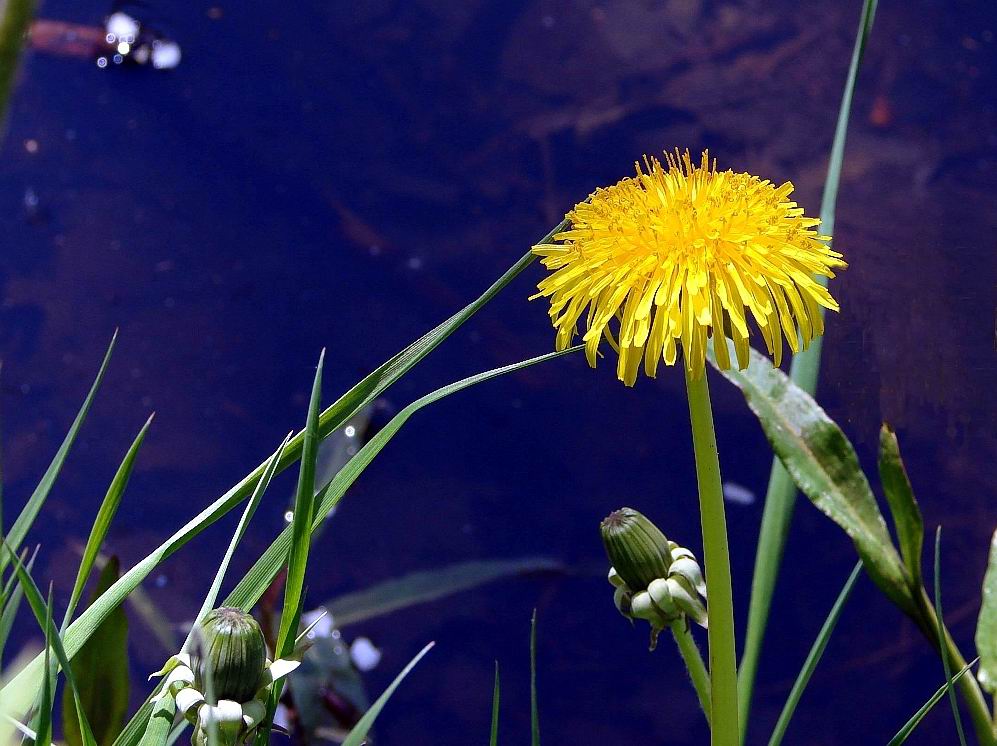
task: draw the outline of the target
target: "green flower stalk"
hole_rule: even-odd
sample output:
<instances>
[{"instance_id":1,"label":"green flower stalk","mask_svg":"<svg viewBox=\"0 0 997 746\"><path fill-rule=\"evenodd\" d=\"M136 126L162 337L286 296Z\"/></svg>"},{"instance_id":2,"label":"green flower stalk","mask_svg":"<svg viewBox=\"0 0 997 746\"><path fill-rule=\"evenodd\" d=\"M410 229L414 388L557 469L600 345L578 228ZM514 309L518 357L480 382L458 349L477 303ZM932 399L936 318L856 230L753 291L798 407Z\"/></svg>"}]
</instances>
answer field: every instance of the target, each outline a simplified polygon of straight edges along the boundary
<instances>
[{"instance_id":1,"label":"green flower stalk","mask_svg":"<svg viewBox=\"0 0 997 746\"><path fill-rule=\"evenodd\" d=\"M151 676L166 676L160 693L153 702L171 696L175 699L177 710L195 727L191 742L193 746L207 746L209 728L216 726L219 746L236 746L250 739L266 715L266 705L274 682L288 675L300 665L298 661L281 659L271 662L266 656L266 647L262 631L253 617L237 608L220 608L209 613L199 625L197 654L181 653L170 658L162 669ZM213 702L208 700L209 680Z\"/></svg>"}]
</instances>

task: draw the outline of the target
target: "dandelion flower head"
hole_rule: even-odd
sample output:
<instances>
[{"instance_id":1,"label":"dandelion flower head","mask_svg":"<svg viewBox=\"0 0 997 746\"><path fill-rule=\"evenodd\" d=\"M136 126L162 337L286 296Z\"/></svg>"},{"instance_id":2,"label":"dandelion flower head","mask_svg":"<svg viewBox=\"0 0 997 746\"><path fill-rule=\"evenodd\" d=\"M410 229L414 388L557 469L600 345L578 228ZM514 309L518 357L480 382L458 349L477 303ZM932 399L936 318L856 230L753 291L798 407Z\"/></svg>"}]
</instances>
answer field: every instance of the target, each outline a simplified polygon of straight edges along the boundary
<instances>
[{"instance_id":1,"label":"dandelion flower head","mask_svg":"<svg viewBox=\"0 0 997 746\"><path fill-rule=\"evenodd\" d=\"M663 164L653 157L636 166L636 175L597 191L566 215L567 228L553 236L553 242L532 247L550 273L539 283L537 297L549 298L557 350L570 346L584 313L586 328L583 336L588 362L594 367L602 338L619 354L617 376L629 386L635 382L642 359L646 375L653 377L660 362L676 364L679 345L690 376L703 375L708 337L725 341L714 345L715 360L723 370L731 366L726 339L732 339L739 368L748 362L749 324L757 328L777 366L781 361L784 337L794 353L824 332L821 307L837 311L838 304L817 278L834 276L833 269L847 266L817 230L820 220L808 217L789 196L795 187L789 181L780 186L746 173L718 172L705 151L698 165L676 150Z\"/></svg>"}]
</instances>

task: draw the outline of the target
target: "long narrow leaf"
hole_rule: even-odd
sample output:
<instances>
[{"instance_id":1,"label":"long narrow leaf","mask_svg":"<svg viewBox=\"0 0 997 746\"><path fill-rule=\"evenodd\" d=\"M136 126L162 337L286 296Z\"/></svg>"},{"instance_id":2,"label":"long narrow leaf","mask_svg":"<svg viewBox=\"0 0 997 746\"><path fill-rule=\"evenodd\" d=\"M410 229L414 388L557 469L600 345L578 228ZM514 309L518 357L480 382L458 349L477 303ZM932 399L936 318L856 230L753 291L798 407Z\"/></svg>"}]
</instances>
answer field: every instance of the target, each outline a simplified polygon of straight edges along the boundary
<instances>
[{"instance_id":1,"label":"long narrow leaf","mask_svg":"<svg viewBox=\"0 0 997 746\"><path fill-rule=\"evenodd\" d=\"M134 467L135 459L155 415L150 415L131 445L113 478L100 507L87 541L72 592L60 630L64 633L71 620L90 574L119 506Z\"/></svg>"},{"instance_id":2,"label":"long narrow leaf","mask_svg":"<svg viewBox=\"0 0 997 746\"><path fill-rule=\"evenodd\" d=\"M51 746L53 737L52 708L46 705L54 697L55 684L50 663L51 639L52 630L51 595L45 613L40 623L44 630L45 638L45 650L44 648L46 674L44 678L40 699L41 704L36 717L36 746Z\"/></svg>"},{"instance_id":3,"label":"long narrow leaf","mask_svg":"<svg viewBox=\"0 0 997 746\"><path fill-rule=\"evenodd\" d=\"M128 708L130 687L128 652L128 620L124 608L119 606L106 620L71 662L72 673L77 683L79 698L93 734L94 740L101 744L110 744L123 727ZM75 695L67 688L62 693L62 722L63 738L68 746L82 746L83 740L75 708ZM113 557L103 567L92 595L91 602L112 584L120 575L117 557Z\"/></svg>"},{"instance_id":4,"label":"long narrow leaf","mask_svg":"<svg viewBox=\"0 0 997 746\"><path fill-rule=\"evenodd\" d=\"M721 371L724 376L741 389L751 410L755 413L774 451L802 491L816 507L841 527L851 538L870 576L881 590L900 607L914 616L916 609L904 565L894 547L886 525L853 447L841 430L808 393L796 385L764 356L751 348L749 365L746 369Z\"/></svg>"},{"instance_id":5,"label":"long narrow leaf","mask_svg":"<svg viewBox=\"0 0 997 746\"><path fill-rule=\"evenodd\" d=\"M305 578L310 549L311 527L315 518L315 471L318 443L318 415L320 410L322 377L325 350L320 355L313 384L309 406L295 502L291 527L291 541L287 563L288 569L277 646L276 657L283 657L292 651L302 612ZM279 691L282 687L278 685L274 690Z\"/></svg>"},{"instance_id":6,"label":"long narrow leaf","mask_svg":"<svg viewBox=\"0 0 997 746\"><path fill-rule=\"evenodd\" d=\"M368 733L385 705L402 681L435 644L431 642L421 650L399 674L385 691L372 705L348 735L342 746L361 746L365 743Z\"/></svg>"},{"instance_id":7,"label":"long narrow leaf","mask_svg":"<svg viewBox=\"0 0 997 746\"><path fill-rule=\"evenodd\" d=\"M373 401L493 298L536 258L531 252L527 252L476 300L383 364L352 388L319 416L319 430L323 438L336 430L360 409ZM72 657L108 614L162 562L248 497L265 469L264 463L197 515L150 554L122 576L119 581L68 628L65 641L68 654ZM38 680L42 660L40 655L0 690L0 700L8 701L10 708L23 703L18 693L31 688L29 682ZM150 709L145 709L128 724L115 746L134 746L150 714ZM288 444L277 467L278 474L299 458L304 436L300 432ZM562 221L539 242L547 241L566 224Z\"/></svg>"},{"instance_id":8,"label":"long narrow leaf","mask_svg":"<svg viewBox=\"0 0 997 746\"><path fill-rule=\"evenodd\" d=\"M450 395L476 384L577 351L582 346L576 346L560 352L554 352L475 375L440 388L405 407L363 446L319 495L312 530L318 529L332 509L336 507L345 492L415 412ZM290 547L291 527L287 526L226 599L223 605L240 607L247 610L254 606L282 567Z\"/></svg>"},{"instance_id":9,"label":"long narrow leaf","mask_svg":"<svg viewBox=\"0 0 997 746\"><path fill-rule=\"evenodd\" d=\"M935 609L937 621L939 646L945 675L948 685L948 693L959 739L961 746L966 746L966 740L955 691L951 685L952 679L951 665L947 648L944 643L945 629L941 595L941 565L940 556L941 526L936 528L934 562L934 579Z\"/></svg>"},{"instance_id":10,"label":"long narrow leaf","mask_svg":"<svg viewBox=\"0 0 997 746\"><path fill-rule=\"evenodd\" d=\"M535 608L531 619L530 642L530 693L531 715L531 742L532 746L540 746L540 737L538 703L536 676L536 624L537 616Z\"/></svg>"},{"instance_id":11,"label":"long narrow leaf","mask_svg":"<svg viewBox=\"0 0 997 746\"><path fill-rule=\"evenodd\" d=\"M16 574L11 574L5 586L4 596L7 600L0 618L0 661L2 661L6 643L23 598L23 589L17 581ZM30 573L40 548L36 546L27 564L27 568ZM23 550L25 555L27 550ZM12 589L8 587L14 585Z\"/></svg>"},{"instance_id":12,"label":"long narrow leaf","mask_svg":"<svg viewBox=\"0 0 997 746\"><path fill-rule=\"evenodd\" d=\"M14 563L14 567L29 604L39 624L46 632L46 652L50 646L58 662L63 668L67 684L74 696L77 713L85 746L97 746L83 709L75 679L61 639L53 624L51 597L47 605L30 575L18 556L6 545L6 550ZM46 666L46 673L43 683L41 716L51 718L51 703L54 697L54 675L48 675L48 666ZM42 726L38 728L39 734L44 732L51 738L50 721L47 732Z\"/></svg>"},{"instance_id":13,"label":"long narrow leaf","mask_svg":"<svg viewBox=\"0 0 997 746\"><path fill-rule=\"evenodd\" d=\"M797 490L792 479L778 458L773 458L757 546L743 659L739 668L739 709L740 741L745 742L753 689L776 582L794 510ZM842 93L823 191L820 214L822 232L833 236L836 214L836 206L850 115L858 74L875 15L878 0L864 0L845 85ZM811 395L815 394L822 356L822 337L817 337L809 348L793 357L790 372L791 380ZM817 282L827 283L822 276Z\"/></svg>"},{"instance_id":14,"label":"long narrow leaf","mask_svg":"<svg viewBox=\"0 0 997 746\"><path fill-rule=\"evenodd\" d=\"M497 660L495 663L495 671L492 704L492 714L489 746L498 746L500 703L500 686L499 665Z\"/></svg>"},{"instance_id":15,"label":"long narrow leaf","mask_svg":"<svg viewBox=\"0 0 997 746\"><path fill-rule=\"evenodd\" d=\"M904 743L913 731L928 713L952 688L956 682L966 674L977 661L973 660L954 675L951 680L942 685L928 700L905 724L889 742L888 746L899 746Z\"/></svg>"},{"instance_id":16,"label":"long narrow leaf","mask_svg":"<svg viewBox=\"0 0 997 746\"><path fill-rule=\"evenodd\" d=\"M305 580L311 541L311 527L314 521L316 459L319 441L318 432L318 418L321 405L321 389L325 350L320 355L313 383L306 422L305 435L291 525L291 542L288 555L284 597L274 659L287 657L293 650L303 608ZM283 679L275 683L269 697L267 716L256 733L255 744L263 746L269 742L272 720L285 683Z\"/></svg>"},{"instance_id":17,"label":"long narrow leaf","mask_svg":"<svg viewBox=\"0 0 997 746\"><path fill-rule=\"evenodd\" d=\"M147 716L147 721L143 721L143 726L139 730L137 742L144 746L164 746L170 734L176 711L176 706L174 696L167 692L165 696L157 702L154 708L150 706Z\"/></svg>"},{"instance_id":18,"label":"long narrow leaf","mask_svg":"<svg viewBox=\"0 0 997 746\"><path fill-rule=\"evenodd\" d=\"M97 391L102 381L116 343L117 330L112 338L95 379L81 407L68 432L50 464L33 493L18 516L5 539L8 546L13 552L17 552L43 505L58 475L88 413ZM4 553L0 557L0 574L6 569L11 555Z\"/></svg>"},{"instance_id":19,"label":"long narrow leaf","mask_svg":"<svg viewBox=\"0 0 997 746\"><path fill-rule=\"evenodd\" d=\"M428 571L411 573L353 593L341 595L323 605L331 615L337 628L372 619L419 604L433 601L504 578L542 572L557 572L563 570L563 565L556 560L541 557L507 560L468 561Z\"/></svg>"},{"instance_id":20,"label":"long narrow leaf","mask_svg":"<svg viewBox=\"0 0 997 746\"><path fill-rule=\"evenodd\" d=\"M263 474L258 482L255 490L242 515L214 577L213 581L196 616L186 639L181 647L181 651L188 651L194 638L196 629L205 616L214 608L223 580L235 551L238 545L244 537L249 523L252 519L274 474L275 469L280 457L290 438L290 433L267 463Z\"/></svg>"},{"instance_id":21,"label":"long narrow leaf","mask_svg":"<svg viewBox=\"0 0 997 746\"><path fill-rule=\"evenodd\" d=\"M405 407L372 438L358 452L338 473L317 499L312 530L319 528L350 486L414 413L426 406L469 387L515 371L578 351L581 345L559 352L550 353L472 376L440 388ZM291 541L291 527L287 526L223 602L223 606L236 606L248 611L254 606L269 586L286 561ZM129 746L135 744L151 711L148 701L139 710L116 741L114 746ZM78 621L85 620L86 612Z\"/></svg>"},{"instance_id":22,"label":"long narrow leaf","mask_svg":"<svg viewBox=\"0 0 997 746\"><path fill-rule=\"evenodd\" d=\"M921 560L922 556L924 532L923 519L912 489L899 449L899 445L896 435L890 426L884 423L881 428L878 463L880 478L897 533L901 555L910 575L912 593L919 594L922 584Z\"/></svg>"},{"instance_id":23,"label":"long narrow leaf","mask_svg":"<svg viewBox=\"0 0 997 746\"><path fill-rule=\"evenodd\" d=\"M788 697L769 741L769 746L777 746L781 743L801 697L826 648L846 602L850 595L862 569L862 562L858 561L839 594L812 647Z\"/></svg>"}]
</instances>

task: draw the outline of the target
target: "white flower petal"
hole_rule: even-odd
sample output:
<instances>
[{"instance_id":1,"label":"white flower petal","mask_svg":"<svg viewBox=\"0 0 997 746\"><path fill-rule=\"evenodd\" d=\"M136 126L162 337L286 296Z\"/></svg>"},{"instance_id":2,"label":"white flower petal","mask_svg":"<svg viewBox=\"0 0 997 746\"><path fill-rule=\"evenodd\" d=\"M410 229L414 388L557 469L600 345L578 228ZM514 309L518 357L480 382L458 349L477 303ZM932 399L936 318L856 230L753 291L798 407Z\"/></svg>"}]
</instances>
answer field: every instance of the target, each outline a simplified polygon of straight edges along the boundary
<instances>
[{"instance_id":1,"label":"white flower petal","mask_svg":"<svg viewBox=\"0 0 997 746\"><path fill-rule=\"evenodd\" d=\"M176 694L176 704L177 708L181 713L186 714L192 708L203 703L205 699L202 693L191 687L187 687Z\"/></svg>"},{"instance_id":2,"label":"white flower petal","mask_svg":"<svg viewBox=\"0 0 997 746\"><path fill-rule=\"evenodd\" d=\"M300 661L278 659L271 664L268 670L271 682L278 680L291 673L300 665Z\"/></svg>"},{"instance_id":3,"label":"white flower petal","mask_svg":"<svg viewBox=\"0 0 997 746\"><path fill-rule=\"evenodd\" d=\"M222 725L234 723L242 724L243 711L242 706L238 703L231 700L224 700L219 700L217 705L202 704L198 711L198 716L201 726L205 728L212 722Z\"/></svg>"}]
</instances>

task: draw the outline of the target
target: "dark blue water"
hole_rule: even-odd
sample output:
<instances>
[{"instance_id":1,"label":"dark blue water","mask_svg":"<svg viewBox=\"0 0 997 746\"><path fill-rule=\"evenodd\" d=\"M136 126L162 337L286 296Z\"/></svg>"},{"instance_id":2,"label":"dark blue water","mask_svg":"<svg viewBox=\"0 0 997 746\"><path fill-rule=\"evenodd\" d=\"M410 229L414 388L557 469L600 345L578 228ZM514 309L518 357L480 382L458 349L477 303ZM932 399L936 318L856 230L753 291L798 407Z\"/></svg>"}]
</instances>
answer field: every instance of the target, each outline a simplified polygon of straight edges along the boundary
<instances>
[{"instance_id":1,"label":"dark blue water","mask_svg":"<svg viewBox=\"0 0 997 746\"><path fill-rule=\"evenodd\" d=\"M0 185L0 333L6 514L25 500L68 427L115 326L122 335L102 393L32 538L43 545L37 573L66 601L76 556L118 460L151 410L158 413L108 545L129 566L263 459L303 417L317 353L327 347L326 400L472 299L591 189L629 174L634 158L674 146L709 149L727 166L797 183L800 203L815 214L860 3L466 1L192 4L160 1L145 11L182 43L185 60L173 73L98 68L88 59L28 52L3 143ZM386 655L367 683L377 693L428 639L439 644L395 696L379 723L379 743L478 744L487 738L493 660L503 665L503 742L528 739L528 632L531 609L538 608L540 721L546 744L704 743L707 732L670 643L648 654L644 629L632 630L613 609L597 521L623 503L642 509L682 544L700 546L683 381L671 370L630 390L614 380L612 362L591 372L581 359L564 359L460 393L415 416L352 488L313 555L308 594L312 603L412 570L467 559L545 555L568 563L570 576L503 583L348 630L372 637ZM880 9L857 94L841 192L836 244L852 265L835 285L843 312L829 320L820 398L873 468L875 435L883 418L896 426L929 527L942 522L947 617L965 652L971 649L987 542L996 522L994 317L997 211L997 13L987 3L887 2ZM790 731L789 743L884 743L940 683L944 674L915 629L864 579L855 592ZM752 741L764 742L814 636L855 559L848 540L806 502L796 516L759 682ZM553 343L544 306L526 301L542 271L532 267L385 397L391 409L458 377L548 351ZM234 515L167 564L145 588L177 625L194 614L236 519ZM737 390L713 380L724 477L763 494L770 461L763 437ZM758 502L728 508L737 604L744 617L761 508ZM238 578L279 529L291 480L276 483L232 568ZM96 26L109 8L99 2L48 1L39 13L46 18ZM164 656L134 619L135 695ZM912 743L952 743L951 712L938 706Z\"/></svg>"}]
</instances>

